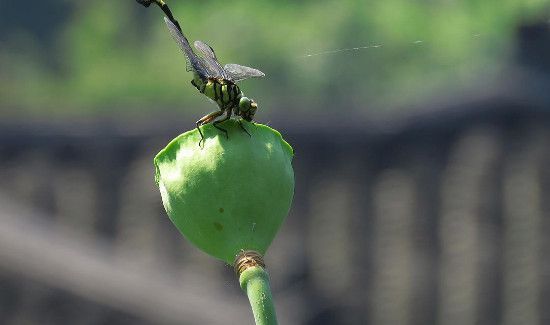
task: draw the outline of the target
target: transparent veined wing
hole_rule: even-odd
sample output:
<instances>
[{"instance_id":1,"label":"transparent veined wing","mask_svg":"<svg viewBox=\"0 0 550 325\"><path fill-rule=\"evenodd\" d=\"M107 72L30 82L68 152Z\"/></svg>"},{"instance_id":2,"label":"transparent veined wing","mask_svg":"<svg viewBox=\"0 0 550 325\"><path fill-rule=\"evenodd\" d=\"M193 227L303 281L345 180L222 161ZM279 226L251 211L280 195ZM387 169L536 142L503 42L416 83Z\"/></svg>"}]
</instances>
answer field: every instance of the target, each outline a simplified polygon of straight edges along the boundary
<instances>
[{"instance_id":1,"label":"transparent veined wing","mask_svg":"<svg viewBox=\"0 0 550 325\"><path fill-rule=\"evenodd\" d=\"M173 39L180 47L182 51L185 55L187 59L193 70L195 70L201 77L206 78L214 77L210 73L205 64L193 51L187 39L170 20L165 17L164 19L167 26Z\"/></svg>"},{"instance_id":2,"label":"transparent veined wing","mask_svg":"<svg viewBox=\"0 0 550 325\"><path fill-rule=\"evenodd\" d=\"M255 77L263 77L266 75L259 70L237 64L225 64L224 69L230 81L236 82L250 78Z\"/></svg>"},{"instance_id":3,"label":"transparent veined wing","mask_svg":"<svg viewBox=\"0 0 550 325\"><path fill-rule=\"evenodd\" d=\"M208 70L215 77L226 79L229 79L225 71L220 64L215 54L213 49L207 44L199 40L194 42L195 48L202 54Z\"/></svg>"}]
</instances>

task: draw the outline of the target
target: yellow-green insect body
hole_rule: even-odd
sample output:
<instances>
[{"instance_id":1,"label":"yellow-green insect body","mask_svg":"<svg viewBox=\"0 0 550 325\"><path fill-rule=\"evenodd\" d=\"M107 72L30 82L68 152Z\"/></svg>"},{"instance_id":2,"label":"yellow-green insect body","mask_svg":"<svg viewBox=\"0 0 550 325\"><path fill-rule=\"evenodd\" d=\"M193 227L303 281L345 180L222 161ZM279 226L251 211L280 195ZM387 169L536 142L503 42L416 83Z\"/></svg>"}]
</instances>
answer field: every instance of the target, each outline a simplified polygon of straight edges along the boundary
<instances>
[{"instance_id":1,"label":"yellow-green insect body","mask_svg":"<svg viewBox=\"0 0 550 325\"><path fill-rule=\"evenodd\" d=\"M222 67L218 61L213 49L208 45L201 41L195 41L194 46L201 53L201 57L197 56L191 48L187 39L183 34L180 27L170 19L165 17L165 21L170 32L173 38L180 47L187 59L188 65L188 71L193 71L193 80L190 82L197 88L199 92L205 95L219 106L219 110L206 115L196 122L197 128L201 134L200 126L211 122L218 129L224 132L227 138L227 131L218 125L220 123L231 118L232 114L242 117L245 121L252 121L255 113L258 107L255 101L244 96L236 82L250 78L266 76L264 73L256 69L236 64L227 64ZM225 117L221 119L217 118L225 114Z\"/></svg>"},{"instance_id":2,"label":"yellow-green insect body","mask_svg":"<svg viewBox=\"0 0 550 325\"><path fill-rule=\"evenodd\" d=\"M218 104L221 109L232 109L238 106L240 100L242 96L242 93L238 86L234 84L223 79L210 79L201 87L197 87L198 90L212 100ZM233 111L239 116L238 112Z\"/></svg>"}]
</instances>

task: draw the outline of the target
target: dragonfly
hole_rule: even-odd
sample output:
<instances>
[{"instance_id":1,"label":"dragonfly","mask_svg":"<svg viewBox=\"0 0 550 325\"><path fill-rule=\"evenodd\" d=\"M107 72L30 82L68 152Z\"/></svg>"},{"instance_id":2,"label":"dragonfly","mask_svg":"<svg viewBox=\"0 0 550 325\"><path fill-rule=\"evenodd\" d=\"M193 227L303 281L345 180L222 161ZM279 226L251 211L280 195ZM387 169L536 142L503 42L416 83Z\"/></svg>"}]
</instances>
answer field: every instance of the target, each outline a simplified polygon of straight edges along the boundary
<instances>
[{"instance_id":1,"label":"dragonfly","mask_svg":"<svg viewBox=\"0 0 550 325\"><path fill-rule=\"evenodd\" d=\"M196 126L201 138L199 145L204 141L204 136L200 128L200 126L210 123L225 134L226 138L228 138L227 130L218 125L231 118L232 114L239 116L243 119L250 122L252 121L258 106L254 100L245 96L236 83L249 78L265 77L265 74L259 70L237 64L227 64L222 67L217 58L213 49L208 45L202 41L195 41L194 46L201 56L196 55L182 31L169 19L164 17L165 22L172 37L187 58L187 71L193 72L193 77L191 83L198 91L206 96L218 105L219 110L206 115L196 122ZM239 119L239 124L244 131L249 135L248 131L244 128ZM224 114L223 118L217 119Z\"/></svg>"}]
</instances>

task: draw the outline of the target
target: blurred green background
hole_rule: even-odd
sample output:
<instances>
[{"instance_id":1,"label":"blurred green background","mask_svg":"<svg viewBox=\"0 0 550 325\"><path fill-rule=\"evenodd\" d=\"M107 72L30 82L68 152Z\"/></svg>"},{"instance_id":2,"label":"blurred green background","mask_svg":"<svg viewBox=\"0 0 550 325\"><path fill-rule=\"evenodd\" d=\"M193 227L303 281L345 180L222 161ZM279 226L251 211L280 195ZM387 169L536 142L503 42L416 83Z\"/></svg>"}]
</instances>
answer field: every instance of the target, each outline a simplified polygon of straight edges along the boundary
<instances>
[{"instance_id":1,"label":"blurred green background","mask_svg":"<svg viewBox=\"0 0 550 325\"><path fill-rule=\"evenodd\" d=\"M337 110L377 114L455 86L473 84L490 77L513 56L514 31L518 23L539 18L547 0L408 1L404 0L369 1L359 0L306 1L171 1L167 2L190 40L203 39L215 49L222 63L238 63L258 68L266 73L266 79L244 81L241 89L260 103L259 121L265 121L274 115L308 114L315 110ZM185 60L171 39L163 23L161 11L156 7L144 8L133 1L105 1L0 1L0 106L3 115L64 116L145 116L181 111L194 117L213 110L213 106L190 85L191 75L185 72ZM329 52L373 45L383 45L377 48Z\"/></svg>"},{"instance_id":2,"label":"blurred green background","mask_svg":"<svg viewBox=\"0 0 550 325\"><path fill-rule=\"evenodd\" d=\"M407 1L403 0L201 1L166 0L190 40L206 40L216 51L222 63L237 63L258 68L268 76L241 82L241 89L261 105L255 119L279 129L295 150L296 191L291 212L266 255L280 324L326 325L331 324L406 325L533 325L550 324L550 229L550 0ZM253 324L250 308L229 267L192 247L167 218L154 179L153 157L176 135L195 126L194 121L217 108L191 85L184 57L171 39L157 6L146 9L134 1L0 0L0 315L0 324L80 325L219 324Z\"/></svg>"}]
</instances>

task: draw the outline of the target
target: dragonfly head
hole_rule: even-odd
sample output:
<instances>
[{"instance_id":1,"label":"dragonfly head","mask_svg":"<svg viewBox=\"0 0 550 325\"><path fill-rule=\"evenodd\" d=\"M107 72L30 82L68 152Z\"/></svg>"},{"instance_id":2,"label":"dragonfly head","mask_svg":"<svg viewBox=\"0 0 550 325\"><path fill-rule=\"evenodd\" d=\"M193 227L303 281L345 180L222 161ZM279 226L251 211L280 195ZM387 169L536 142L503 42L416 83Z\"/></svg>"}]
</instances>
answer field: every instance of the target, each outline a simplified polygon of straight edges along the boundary
<instances>
[{"instance_id":1,"label":"dragonfly head","mask_svg":"<svg viewBox=\"0 0 550 325\"><path fill-rule=\"evenodd\" d=\"M247 121L252 121L253 118L258 106L256 102L252 99L242 96L239 102L240 116Z\"/></svg>"}]
</instances>

